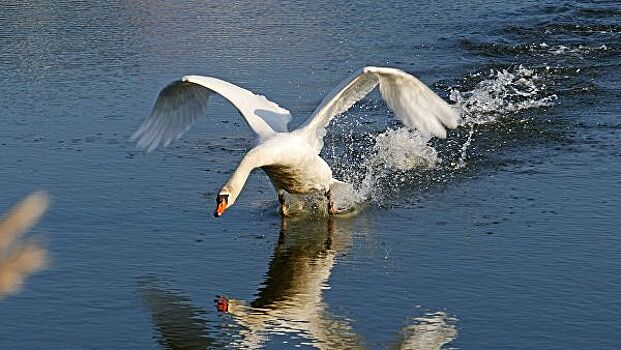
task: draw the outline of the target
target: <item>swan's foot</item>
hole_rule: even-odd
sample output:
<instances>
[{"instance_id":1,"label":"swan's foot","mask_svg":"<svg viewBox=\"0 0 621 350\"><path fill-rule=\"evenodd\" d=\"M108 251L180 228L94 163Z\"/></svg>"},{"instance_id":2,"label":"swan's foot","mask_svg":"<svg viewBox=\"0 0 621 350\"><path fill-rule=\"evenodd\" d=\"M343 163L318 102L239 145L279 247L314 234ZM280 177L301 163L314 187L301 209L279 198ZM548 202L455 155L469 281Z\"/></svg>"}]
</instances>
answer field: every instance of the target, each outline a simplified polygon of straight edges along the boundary
<instances>
[{"instance_id":1,"label":"swan's foot","mask_svg":"<svg viewBox=\"0 0 621 350\"><path fill-rule=\"evenodd\" d=\"M334 203L332 199L331 191L329 190L325 193L328 202L327 205L327 210L329 215L336 215L338 214L338 210L335 208Z\"/></svg>"},{"instance_id":2,"label":"swan's foot","mask_svg":"<svg viewBox=\"0 0 621 350\"><path fill-rule=\"evenodd\" d=\"M285 217L289 216L289 211L285 204L285 195L284 191L280 191L278 195L279 205L279 213L281 217Z\"/></svg>"},{"instance_id":3,"label":"swan's foot","mask_svg":"<svg viewBox=\"0 0 621 350\"><path fill-rule=\"evenodd\" d=\"M342 215L352 213L356 210L354 207L349 207L351 208L341 208L339 209L333 208L334 209L330 212L329 210L330 215Z\"/></svg>"},{"instance_id":4,"label":"swan's foot","mask_svg":"<svg viewBox=\"0 0 621 350\"><path fill-rule=\"evenodd\" d=\"M354 212L355 210L355 208L342 208L338 209L333 207L332 208L328 208L328 213L333 216L338 215L342 215Z\"/></svg>"},{"instance_id":5,"label":"swan's foot","mask_svg":"<svg viewBox=\"0 0 621 350\"><path fill-rule=\"evenodd\" d=\"M331 191L330 190L326 192L326 197L328 201L327 208L328 214L333 216L336 215L340 215L350 213L355 211L355 207L346 208L342 208L338 209L336 208L332 199Z\"/></svg>"}]
</instances>

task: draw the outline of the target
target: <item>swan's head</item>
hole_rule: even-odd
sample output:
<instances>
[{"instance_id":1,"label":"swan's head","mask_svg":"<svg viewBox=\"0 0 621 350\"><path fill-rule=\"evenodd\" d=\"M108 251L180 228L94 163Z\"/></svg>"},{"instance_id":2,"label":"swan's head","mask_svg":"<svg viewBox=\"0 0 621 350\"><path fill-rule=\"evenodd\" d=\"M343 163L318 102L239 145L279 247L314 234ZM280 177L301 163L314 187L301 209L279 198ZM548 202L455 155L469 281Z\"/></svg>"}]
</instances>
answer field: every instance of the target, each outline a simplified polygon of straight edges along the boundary
<instances>
[{"instance_id":1,"label":"swan's head","mask_svg":"<svg viewBox=\"0 0 621 350\"><path fill-rule=\"evenodd\" d=\"M221 189L216 198L216 208L214 212L214 217L219 217L223 215L224 211L234 203L235 197L227 187L223 187L225 188Z\"/></svg>"}]
</instances>

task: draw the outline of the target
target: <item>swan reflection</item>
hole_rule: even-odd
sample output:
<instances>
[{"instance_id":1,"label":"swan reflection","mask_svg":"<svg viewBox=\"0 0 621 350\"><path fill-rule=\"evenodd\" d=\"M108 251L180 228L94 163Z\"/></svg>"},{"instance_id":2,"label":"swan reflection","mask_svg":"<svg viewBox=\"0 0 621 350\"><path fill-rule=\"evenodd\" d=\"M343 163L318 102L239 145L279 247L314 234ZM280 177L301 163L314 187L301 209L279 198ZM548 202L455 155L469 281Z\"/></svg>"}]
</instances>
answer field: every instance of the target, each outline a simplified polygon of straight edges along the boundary
<instances>
[{"instance_id":1,"label":"swan reflection","mask_svg":"<svg viewBox=\"0 0 621 350\"><path fill-rule=\"evenodd\" d=\"M314 345L321 348L340 349L352 349L361 348L361 342L348 320L331 315L328 305L323 298L323 291L329 287L327 283L336 261L337 254L346 252L350 243L350 235L346 229L347 221L330 218L327 223L322 221L302 219L290 219L282 223L279 239L269 266L264 283L255 299L250 302L233 299L228 299L228 311L242 328L242 337L239 342L238 346L255 348L268 340L271 334L295 333L309 340Z\"/></svg>"},{"instance_id":2,"label":"swan reflection","mask_svg":"<svg viewBox=\"0 0 621 350\"><path fill-rule=\"evenodd\" d=\"M181 292L171 289L163 283L154 279L142 280L138 286L159 336L159 343L168 349L229 348L257 349L268 346L268 342L287 336L289 346L303 346L324 349L364 349L365 345L360 335L356 333L351 321L332 312L323 297L323 291L329 288L328 280L339 254L347 253L351 242L348 219L329 218L327 222L303 219L288 219L282 223L278 243L275 248L265 279L254 300L248 301L221 296L216 301L216 308L208 311L192 305L191 300ZM396 334L392 349L438 349L454 340L457 335L453 319L441 312L414 318ZM231 317L214 317L216 309Z\"/></svg>"}]
</instances>

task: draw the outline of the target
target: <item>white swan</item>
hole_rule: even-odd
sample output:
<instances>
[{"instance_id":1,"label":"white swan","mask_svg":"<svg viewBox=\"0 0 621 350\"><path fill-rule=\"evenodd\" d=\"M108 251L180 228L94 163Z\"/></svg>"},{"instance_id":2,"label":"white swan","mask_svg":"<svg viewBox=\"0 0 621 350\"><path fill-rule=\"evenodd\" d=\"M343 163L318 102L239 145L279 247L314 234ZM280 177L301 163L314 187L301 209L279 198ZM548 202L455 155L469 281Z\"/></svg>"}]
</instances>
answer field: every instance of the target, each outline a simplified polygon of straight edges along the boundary
<instances>
[{"instance_id":1,"label":"white swan","mask_svg":"<svg viewBox=\"0 0 621 350\"><path fill-rule=\"evenodd\" d=\"M259 167L268 175L278 194L281 216L286 214L285 193L304 194L319 191L325 193L328 200L328 212L335 215L338 211L333 204L330 188L343 182L333 178L331 169L319 155L322 148L325 129L333 118L347 110L379 84L381 94L389 107L406 126L417 129L424 133L442 138L446 136L446 128L456 128L459 121L458 113L418 79L398 69L379 67L364 67L342 83L326 96L310 118L297 129L289 132L286 127L291 118L290 112L261 96L227 82L212 77L196 76L187 76L170 84L161 91L150 115L132 137L139 148L151 151L161 144L166 146L186 132L199 116L206 114L208 98L212 92L221 95L235 106L257 136L256 145L246 154L233 174L220 190L216 199L217 205L214 215L218 217L235 202L252 170Z\"/></svg>"}]
</instances>

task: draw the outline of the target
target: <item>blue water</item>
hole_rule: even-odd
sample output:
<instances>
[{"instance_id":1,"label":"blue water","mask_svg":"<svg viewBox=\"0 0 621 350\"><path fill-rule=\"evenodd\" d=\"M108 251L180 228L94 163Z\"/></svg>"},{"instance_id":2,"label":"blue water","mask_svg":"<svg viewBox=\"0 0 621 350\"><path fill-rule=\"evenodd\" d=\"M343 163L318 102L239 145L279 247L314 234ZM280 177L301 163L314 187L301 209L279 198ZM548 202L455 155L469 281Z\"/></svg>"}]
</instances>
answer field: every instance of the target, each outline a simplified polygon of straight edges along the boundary
<instances>
[{"instance_id":1,"label":"blue water","mask_svg":"<svg viewBox=\"0 0 621 350\"><path fill-rule=\"evenodd\" d=\"M34 189L48 190L53 206L29 235L45 241L52 262L48 269L30 277L21 293L0 300L0 349L119 349L270 348L310 348L613 349L621 345L621 247L619 209L621 205L621 118L621 8L617 1L438 1L433 3L357 1L344 4L329 2L105 2L89 3L62 1L0 5L0 211L4 212ZM127 140L148 114L161 87L185 74L213 75L260 93L292 111L294 126L301 124L326 94L345 77L364 65L396 66L417 76L447 100L456 100L467 119L445 139L431 142L441 162L431 167L373 173L375 192L366 209L347 218L304 217L281 223L272 186L261 172L253 173L241 197L222 219L212 218L215 195L250 144L251 132L223 98L210 101L211 113L172 146L144 155ZM364 177L363 155L373 154L375 139L391 121L390 113L377 94L371 94L331 127L323 154L338 174L355 180ZM236 313L218 313L213 298L223 294L240 305ZM375 156L383 160L397 157L393 150Z\"/></svg>"}]
</instances>

